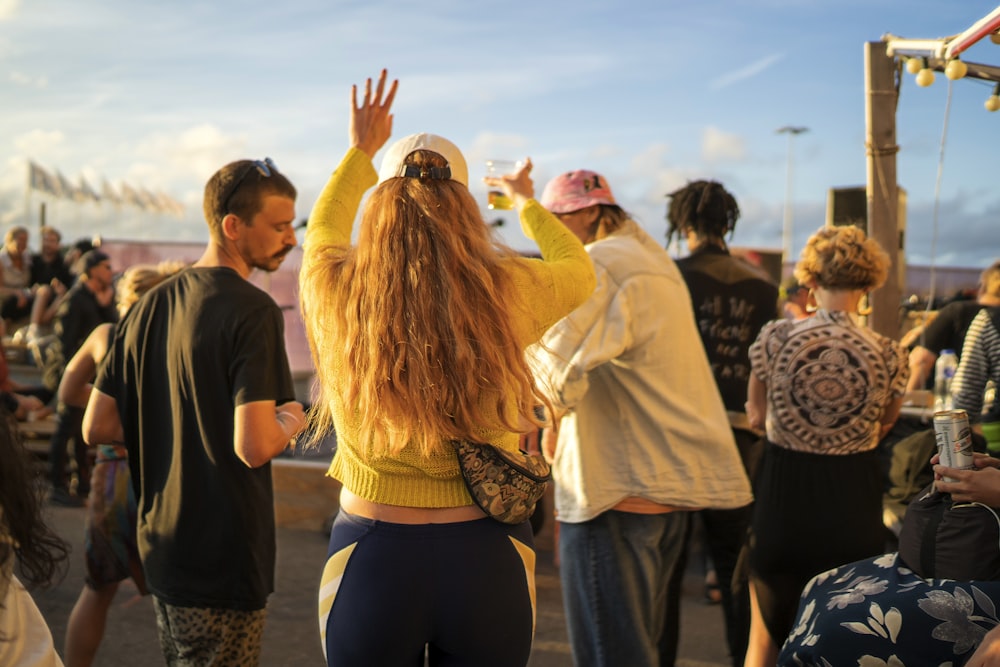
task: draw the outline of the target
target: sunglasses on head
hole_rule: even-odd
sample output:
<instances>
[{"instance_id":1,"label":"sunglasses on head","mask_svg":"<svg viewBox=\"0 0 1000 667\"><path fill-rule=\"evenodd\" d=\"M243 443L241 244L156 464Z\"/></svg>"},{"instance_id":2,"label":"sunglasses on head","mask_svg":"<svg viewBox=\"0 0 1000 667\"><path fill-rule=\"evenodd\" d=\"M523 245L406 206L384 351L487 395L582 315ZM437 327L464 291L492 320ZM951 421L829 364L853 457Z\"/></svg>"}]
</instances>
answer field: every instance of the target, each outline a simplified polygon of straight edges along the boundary
<instances>
[{"instance_id":1,"label":"sunglasses on head","mask_svg":"<svg viewBox=\"0 0 1000 667\"><path fill-rule=\"evenodd\" d=\"M266 157L262 160L254 160L246 167L241 175L234 182L229 193L224 201L223 211L229 213L229 203L247 177L255 170L263 177L268 178L279 171L271 158Z\"/></svg>"}]
</instances>

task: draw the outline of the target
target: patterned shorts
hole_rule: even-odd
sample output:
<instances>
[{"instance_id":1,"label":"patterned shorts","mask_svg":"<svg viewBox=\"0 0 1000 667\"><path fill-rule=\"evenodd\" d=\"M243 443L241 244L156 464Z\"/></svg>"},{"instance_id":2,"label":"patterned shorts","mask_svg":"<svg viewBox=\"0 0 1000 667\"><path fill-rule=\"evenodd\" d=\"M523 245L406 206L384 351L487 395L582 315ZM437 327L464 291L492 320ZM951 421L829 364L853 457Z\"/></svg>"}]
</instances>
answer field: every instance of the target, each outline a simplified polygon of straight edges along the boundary
<instances>
[{"instance_id":1,"label":"patterned shorts","mask_svg":"<svg viewBox=\"0 0 1000 667\"><path fill-rule=\"evenodd\" d=\"M116 457L114 450L107 451L103 445L91 475L91 485L85 527L86 579L88 586L96 589L125 579L134 574L137 579L141 579L141 568L136 543L136 503L131 484L128 463L123 453ZM139 590L145 592L144 581L136 580Z\"/></svg>"},{"instance_id":2,"label":"patterned shorts","mask_svg":"<svg viewBox=\"0 0 1000 667\"><path fill-rule=\"evenodd\" d=\"M266 609L251 611L209 608L181 607L168 604L153 596L161 650L169 667L239 667L259 665L261 645L266 613Z\"/></svg>"}]
</instances>

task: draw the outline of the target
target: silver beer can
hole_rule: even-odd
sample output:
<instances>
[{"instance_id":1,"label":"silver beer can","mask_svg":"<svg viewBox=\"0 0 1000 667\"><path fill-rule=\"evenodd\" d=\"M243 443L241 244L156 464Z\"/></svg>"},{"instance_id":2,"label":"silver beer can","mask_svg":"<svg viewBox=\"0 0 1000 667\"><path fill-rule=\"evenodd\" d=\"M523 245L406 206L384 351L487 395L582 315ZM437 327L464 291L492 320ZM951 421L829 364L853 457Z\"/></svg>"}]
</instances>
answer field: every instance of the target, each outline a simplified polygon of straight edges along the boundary
<instances>
[{"instance_id":1,"label":"silver beer can","mask_svg":"<svg viewBox=\"0 0 1000 667\"><path fill-rule=\"evenodd\" d=\"M971 431L967 414L964 410L947 410L934 413L933 420L936 442L941 464L951 468L963 470L973 469L973 455ZM943 481L952 482L956 480L945 477Z\"/></svg>"}]
</instances>

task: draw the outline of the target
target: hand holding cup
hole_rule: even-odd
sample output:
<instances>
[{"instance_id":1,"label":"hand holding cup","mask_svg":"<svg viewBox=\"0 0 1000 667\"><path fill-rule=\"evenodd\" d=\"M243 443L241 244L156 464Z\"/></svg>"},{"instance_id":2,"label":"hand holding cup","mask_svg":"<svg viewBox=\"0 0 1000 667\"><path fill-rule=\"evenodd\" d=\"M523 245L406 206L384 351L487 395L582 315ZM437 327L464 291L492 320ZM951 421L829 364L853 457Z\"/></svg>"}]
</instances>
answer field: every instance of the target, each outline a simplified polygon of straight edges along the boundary
<instances>
[{"instance_id":1,"label":"hand holding cup","mask_svg":"<svg viewBox=\"0 0 1000 667\"><path fill-rule=\"evenodd\" d=\"M488 175L482 180L490 189L488 207L495 210L509 210L522 204L524 200L534 198L534 186L530 174L533 166L529 157L522 161L487 160Z\"/></svg>"}]
</instances>

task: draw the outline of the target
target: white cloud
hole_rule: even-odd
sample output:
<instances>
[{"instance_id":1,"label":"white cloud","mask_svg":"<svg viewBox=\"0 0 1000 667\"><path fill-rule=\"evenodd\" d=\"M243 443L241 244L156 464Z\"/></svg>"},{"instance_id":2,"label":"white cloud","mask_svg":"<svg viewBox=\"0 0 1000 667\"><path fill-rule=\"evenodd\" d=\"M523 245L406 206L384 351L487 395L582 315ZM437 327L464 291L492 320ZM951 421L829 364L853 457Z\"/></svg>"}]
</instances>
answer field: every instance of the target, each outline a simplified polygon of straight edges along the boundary
<instances>
[{"instance_id":1,"label":"white cloud","mask_svg":"<svg viewBox=\"0 0 1000 667\"><path fill-rule=\"evenodd\" d=\"M763 72L784 58L784 53L776 53L757 60L742 68L724 74L712 80L709 84L709 89L716 90L753 77Z\"/></svg>"},{"instance_id":2,"label":"white cloud","mask_svg":"<svg viewBox=\"0 0 1000 667\"><path fill-rule=\"evenodd\" d=\"M485 172L485 167L481 164L488 159L510 159L514 160L523 159L530 143L526 136L515 134L505 134L489 132L483 132L476 135L471 145L462 150L468 164L471 179L473 174L479 171Z\"/></svg>"},{"instance_id":3,"label":"white cloud","mask_svg":"<svg viewBox=\"0 0 1000 667\"><path fill-rule=\"evenodd\" d=\"M12 82L18 85L42 89L48 87L48 79L44 76L33 76L17 71L12 71L9 77Z\"/></svg>"},{"instance_id":4,"label":"white cloud","mask_svg":"<svg viewBox=\"0 0 1000 667\"><path fill-rule=\"evenodd\" d=\"M44 160L46 156L52 154L65 146L65 134L58 130L49 130L35 129L13 138L13 145L17 152L26 156L32 156L38 160Z\"/></svg>"},{"instance_id":5,"label":"white cloud","mask_svg":"<svg viewBox=\"0 0 1000 667\"><path fill-rule=\"evenodd\" d=\"M0 21L10 19L16 14L20 4L20 0L0 0Z\"/></svg>"},{"instance_id":6,"label":"white cloud","mask_svg":"<svg viewBox=\"0 0 1000 667\"><path fill-rule=\"evenodd\" d=\"M708 163L727 161L741 161L746 158L747 153L745 140L740 136L733 134L729 134L713 126L707 126L702 133L702 159Z\"/></svg>"},{"instance_id":7,"label":"white cloud","mask_svg":"<svg viewBox=\"0 0 1000 667\"><path fill-rule=\"evenodd\" d=\"M129 177L160 175L158 180L167 181L174 180L197 181L200 188L208 178L223 165L235 159L243 159L247 144L246 136L228 134L213 124L201 124L176 133L156 133L140 141L135 150L135 155L143 160L128 167Z\"/></svg>"}]
</instances>

